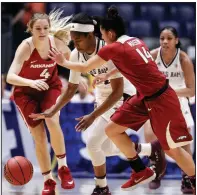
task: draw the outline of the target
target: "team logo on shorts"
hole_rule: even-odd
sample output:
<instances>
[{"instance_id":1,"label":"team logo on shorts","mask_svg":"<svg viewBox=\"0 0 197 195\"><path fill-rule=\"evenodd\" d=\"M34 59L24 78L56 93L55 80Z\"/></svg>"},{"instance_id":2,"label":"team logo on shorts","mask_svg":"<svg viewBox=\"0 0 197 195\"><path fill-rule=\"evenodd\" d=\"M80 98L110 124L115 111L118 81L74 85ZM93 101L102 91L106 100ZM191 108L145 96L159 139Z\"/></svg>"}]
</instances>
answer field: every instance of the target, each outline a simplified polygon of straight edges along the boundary
<instances>
[{"instance_id":1,"label":"team logo on shorts","mask_svg":"<svg viewBox=\"0 0 197 195\"><path fill-rule=\"evenodd\" d=\"M187 136L181 136L176 139L178 140L183 140L187 138Z\"/></svg>"}]
</instances>

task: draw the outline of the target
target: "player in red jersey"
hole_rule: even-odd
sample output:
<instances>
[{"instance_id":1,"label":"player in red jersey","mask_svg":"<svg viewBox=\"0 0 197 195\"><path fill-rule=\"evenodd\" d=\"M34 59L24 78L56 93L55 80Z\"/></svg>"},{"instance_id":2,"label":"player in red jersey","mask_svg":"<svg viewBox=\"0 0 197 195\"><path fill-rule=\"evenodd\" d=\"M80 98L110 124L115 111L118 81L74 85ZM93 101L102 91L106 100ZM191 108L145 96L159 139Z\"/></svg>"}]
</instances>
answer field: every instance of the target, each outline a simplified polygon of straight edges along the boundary
<instances>
[{"instance_id":1,"label":"player in red jersey","mask_svg":"<svg viewBox=\"0 0 197 195\"><path fill-rule=\"evenodd\" d=\"M188 103L188 99L186 99L195 95L195 76L192 62L189 58L187 54L181 50L181 43L178 37L178 33L176 29L170 26L167 26L160 30L160 47L152 50L150 52L156 63L160 71L165 74L169 81L170 86L174 89L179 99L181 105L181 109L187 125L188 131L191 132L191 128L195 125L192 117ZM156 137L153 131L149 119L144 126L144 133L146 142L152 142L158 139ZM181 191L185 194L193 194L193 190L187 175L182 171L182 178ZM111 72L105 73L107 74L97 75L93 82L94 85L103 82L108 79L108 77L118 72L118 68L114 68ZM149 183L149 189L156 189L160 187L161 183L161 179L162 178L158 177ZM150 165L154 167L157 163L161 166L162 159L157 158L153 159L152 157ZM192 152L189 144L182 147L192 156ZM143 146L142 148L142 152L149 152L151 151L147 151L152 147L146 148L146 151L143 151ZM162 149L159 151L163 153Z\"/></svg>"},{"instance_id":2,"label":"player in red jersey","mask_svg":"<svg viewBox=\"0 0 197 195\"><path fill-rule=\"evenodd\" d=\"M67 189L74 188L74 183L66 161L66 155L64 137L59 122L59 113L55 114L52 118L36 121L30 118L29 115L34 112L42 112L47 110L54 106L57 99L60 95L62 85L57 73L57 63L48 57L49 51L52 48L56 48L61 51L66 59L68 59L70 54L70 49L66 46L69 34L64 28L70 17L60 18L62 12L59 9L49 14L35 13L27 25L27 31L33 35L29 38L24 40L19 46L15 54L15 56L8 73L7 82L15 86L13 94L13 98L27 125L34 139L35 143L36 154L44 180L44 188L41 195L51 195L55 194L55 189L56 183L53 179L51 169L50 155L48 150L47 137L43 122L45 122L50 133L51 144L58 161L58 174L62 188Z\"/></svg>"},{"instance_id":3,"label":"player in red jersey","mask_svg":"<svg viewBox=\"0 0 197 195\"><path fill-rule=\"evenodd\" d=\"M116 7L111 7L108 11L108 16L102 20L100 28L103 38L108 45L103 47L98 53L84 64L67 61L62 54L62 53L55 49L50 50L50 58L70 69L81 72L87 72L100 66L110 60L112 60L121 73L137 88L137 94L129 99L112 115L111 120L106 128L106 133L109 137L125 155L128 159L132 169L134 170L129 181L122 185L122 189L126 190L134 188L138 184L148 182L152 180L154 175L153 171L143 165L134 148L134 145L125 132L128 127L137 131L149 118L154 131L154 132L163 148L166 153L175 160L180 167L189 177L193 187L195 187L195 165L191 155L181 148L181 146L187 145L192 142L192 138L187 129L186 123L181 111L179 100L174 90L168 85L168 81L162 73L158 70L157 66L149 52L148 48L140 39L133 37L129 37L125 35L124 23L122 19L118 14Z\"/></svg>"}]
</instances>

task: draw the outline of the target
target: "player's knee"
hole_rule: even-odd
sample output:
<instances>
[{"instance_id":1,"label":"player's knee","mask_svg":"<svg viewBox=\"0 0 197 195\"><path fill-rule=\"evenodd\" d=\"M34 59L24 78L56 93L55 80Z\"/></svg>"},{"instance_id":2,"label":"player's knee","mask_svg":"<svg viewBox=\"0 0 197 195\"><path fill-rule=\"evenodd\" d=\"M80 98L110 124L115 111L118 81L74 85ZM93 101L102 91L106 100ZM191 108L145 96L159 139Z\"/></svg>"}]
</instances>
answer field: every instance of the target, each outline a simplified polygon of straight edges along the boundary
<instances>
[{"instance_id":1,"label":"player's knee","mask_svg":"<svg viewBox=\"0 0 197 195\"><path fill-rule=\"evenodd\" d=\"M96 151L101 149L101 143L99 142L99 138L97 137L90 137L87 141L86 146L89 152L90 151Z\"/></svg>"},{"instance_id":2,"label":"player's knee","mask_svg":"<svg viewBox=\"0 0 197 195\"><path fill-rule=\"evenodd\" d=\"M171 157L172 158L176 158L176 156L180 156L180 149L182 148L177 147L179 148L168 149L170 150L165 150L165 153Z\"/></svg>"}]
</instances>

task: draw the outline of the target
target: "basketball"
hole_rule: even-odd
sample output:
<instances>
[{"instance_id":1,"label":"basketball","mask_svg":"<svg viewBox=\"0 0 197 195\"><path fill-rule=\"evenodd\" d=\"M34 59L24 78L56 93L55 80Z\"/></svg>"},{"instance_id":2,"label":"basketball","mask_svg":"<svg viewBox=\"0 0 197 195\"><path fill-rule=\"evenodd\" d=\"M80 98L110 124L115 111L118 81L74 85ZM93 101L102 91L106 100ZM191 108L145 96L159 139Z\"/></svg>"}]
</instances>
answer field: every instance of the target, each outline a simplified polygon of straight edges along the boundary
<instances>
[{"instance_id":1,"label":"basketball","mask_svg":"<svg viewBox=\"0 0 197 195\"><path fill-rule=\"evenodd\" d=\"M33 167L30 161L24 157L22 156L16 156L14 157L9 159L5 165L4 168L4 176L7 181L11 184L13 185L20 186L28 183L31 179L33 175Z\"/></svg>"}]
</instances>

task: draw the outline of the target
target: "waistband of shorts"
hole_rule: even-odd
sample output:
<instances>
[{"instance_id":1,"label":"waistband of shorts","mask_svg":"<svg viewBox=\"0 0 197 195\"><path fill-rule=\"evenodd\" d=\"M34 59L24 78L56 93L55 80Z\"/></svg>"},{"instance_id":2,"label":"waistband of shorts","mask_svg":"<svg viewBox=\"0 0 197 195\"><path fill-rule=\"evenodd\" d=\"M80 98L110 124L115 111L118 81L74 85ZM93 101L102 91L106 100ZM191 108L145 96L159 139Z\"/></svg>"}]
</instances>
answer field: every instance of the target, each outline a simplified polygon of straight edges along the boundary
<instances>
[{"instance_id":1,"label":"waistband of shorts","mask_svg":"<svg viewBox=\"0 0 197 195\"><path fill-rule=\"evenodd\" d=\"M127 99L131 97L132 96L126 93L123 93L123 102L127 100Z\"/></svg>"},{"instance_id":2,"label":"waistband of shorts","mask_svg":"<svg viewBox=\"0 0 197 195\"><path fill-rule=\"evenodd\" d=\"M170 80L166 79L166 82L162 88L158 91L152 95L150 96L146 96L145 95L144 100L149 101L154 99L158 97L167 90L167 89L169 85L169 81Z\"/></svg>"}]
</instances>

